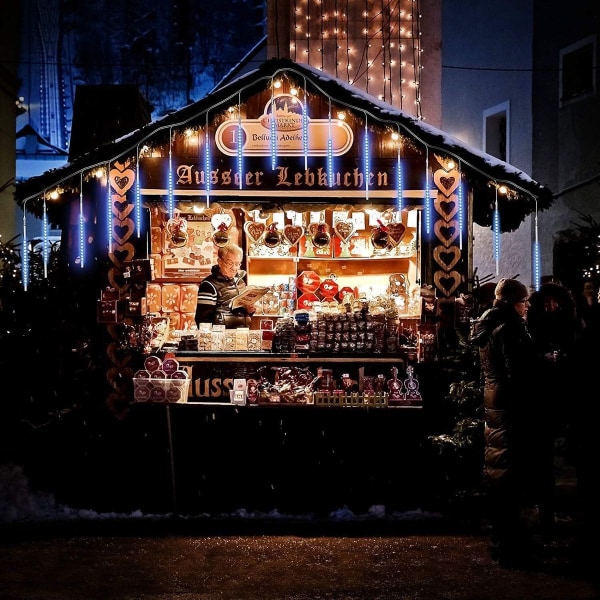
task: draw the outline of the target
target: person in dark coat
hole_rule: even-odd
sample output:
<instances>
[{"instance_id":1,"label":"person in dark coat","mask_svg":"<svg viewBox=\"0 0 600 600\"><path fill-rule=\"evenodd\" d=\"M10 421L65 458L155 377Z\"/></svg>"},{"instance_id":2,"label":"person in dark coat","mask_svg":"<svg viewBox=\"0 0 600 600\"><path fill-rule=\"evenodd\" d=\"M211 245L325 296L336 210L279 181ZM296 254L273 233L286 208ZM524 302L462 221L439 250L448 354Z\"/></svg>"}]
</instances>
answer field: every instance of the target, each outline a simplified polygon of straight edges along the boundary
<instances>
[{"instance_id":1,"label":"person in dark coat","mask_svg":"<svg viewBox=\"0 0 600 600\"><path fill-rule=\"evenodd\" d=\"M535 494L535 479L538 459L535 434L537 408L535 404L537 377L536 351L526 324L526 316L529 305L527 288L515 279L501 279L496 286L493 307L484 312L472 325L471 340L479 349L481 372L483 380L484 424L484 436L485 440L483 481L486 488L491 529L491 556L507 566L519 565L532 561L534 556L528 528L521 518L523 509L529 507Z\"/></svg>"},{"instance_id":2,"label":"person in dark coat","mask_svg":"<svg viewBox=\"0 0 600 600\"><path fill-rule=\"evenodd\" d=\"M228 328L233 328L249 326L253 306L250 310L240 307L232 310L231 305L232 300L246 289L245 277L247 272L239 269L242 263L243 251L238 245L230 244L218 248L217 264L211 267L211 273L201 281L199 286L195 319L197 326L201 323L223 324Z\"/></svg>"}]
</instances>

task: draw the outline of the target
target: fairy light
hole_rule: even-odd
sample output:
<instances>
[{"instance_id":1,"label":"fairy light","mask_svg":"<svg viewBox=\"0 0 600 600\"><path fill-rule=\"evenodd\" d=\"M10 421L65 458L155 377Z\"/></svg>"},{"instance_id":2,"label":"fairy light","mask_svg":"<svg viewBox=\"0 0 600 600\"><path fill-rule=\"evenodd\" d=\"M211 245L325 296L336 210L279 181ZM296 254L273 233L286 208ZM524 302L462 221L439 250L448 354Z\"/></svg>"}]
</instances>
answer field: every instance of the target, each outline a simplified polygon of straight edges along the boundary
<instances>
[{"instance_id":1,"label":"fairy light","mask_svg":"<svg viewBox=\"0 0 600 600\"><path fill-rule=\"evenodd\" d=\"M459 162L458 172L459 174L458 199L458 210L459 232L459 247L462 251L463 245L463 238L464 216L464 201L463 190L462 173L460 161Z\"/></svg>"},{"instance_id":2,"label":"fairy light","mask_svg":"<svg viewBox=\"0 0 600 600\"><path fill-rule=\"evenodd\" d=\"M110 163L107 163L106 171L108 175L107 178L107 241L109 255L112 251L112 199L111 186L110 167Z\"/></svg>"},{"instance_id":3,"label":"fairy light","mask_svg":"<svg viewBox=\"0 0 600 600\"><path fill-rule=\"evenodd\" d=\"M308 168L308 123L307 104L308 100L306 84L306 78L304 81L304 100L302 104L302 139L304 159L304 165L306 171Z\"/></svg>"},{"instance_id":4,"label":"fairy light","mask_svg":"<svg viewBox=\"0 0 600 600\"><path fill-rule=\"evenodd\" d=\"M402 171L401 150L401 145L400 138L399 134L394 132L398 146L397 155L397 207L399 214L403 209L403 175Z\"/></svg>"},{"instance_id":5,"label":"fairy light","mask_svg":"<svg viewBox=\"0 0 600 600\"><path fill-rule=\"evenodd\" d=\"M80 268L84 269L85 261L85 225L84 221L83 200L83 177L80 173L80 183L79 206L79 244L80 264Z\"/></svg>"},{"instance_id":6,"label":"fairy light","mask_svg":"<svg viewBox=\"0 0 600 600\"><path fill-rule=\"evenodd\" d=\"M535 290L539 290L541 281L541 258L538 225L538 207L537 198L535 198L534 228L533 257L533 282Z\"/></svg>"},{"instance_id":7,"label":"fairy light","mask_svg":"<svg viewBox=\"0 0 600 600\"><path fill-rule=\"evenodd\" d=\"M206 116L205 137L205 154L204 158L205 180L205 187L206 203L207 209L210 205L210 201L211 185L210 179L211 175L211 157L209 135L209 115L207 110Z\"/></svg>"},{"instance_id":8,"label":"fairy light","mask_svg":"<svg viewBox=\"0 0 600 600\"><path fill-rule=\"evenodd\" d=\"M238 117L237 140L237 163L239 178L239 189L241 190L243 187L243 144L241 108L241 94L238 94Z\"/></svg>"},{"instance_id":9,"label":"fairy light","mask_svg":"<svg viewBox=\"0 0 600 600\"><path fill-rule=\"evenodd\" d=\"M140 238L141 234L141 196L140 173L140 154L139 143L136 148L136 177L135 200L135 217L136 223L137 237Z\"/></svg>"},{"instance_id":10,"label":"fairy light","mask_svg":"<svg viewBox=\"0 0 600 600\"><path fill-rule=\"evenodd\" d=\"M493 217L494 248L494 255L496 267L496 276L500 275L499 274L500 246L500 217L498 205L498 188L496 185L495 196L495 203Z\"/></svg>"},{"instance_id":11,"label":"fairy light","mask_svg":"<svg viewBox=\"0 0 600 600\"><path fill-rule=\"evenodd\" d=\"M23 221L22 225L23 229L23 236L22 259L22 280L24 291L27 291L28 287L29 277L29 258L28 245L27 234L26 211L26 207L27 201L25 201L23 205Z\"/></svg>"},{"instance_id":12,"label":"fairy light","mask_svg":"<svg viewBox=\"0 0 600 600\"><path fill-rule=\"evenodd\" d=\"M270 140L271 162L271 169L276 170L277 152L276 125L276 117L275 104L274 100L273 85L271 95L270 109L271 111L270 126Z\"/></svg>"},{"instance_id":13,"label":"fairy light","mask_svg":"<svg viewBox=\"0 0 600 600\"><path fill-rule=\"evenodd\" d=\"M42 253L43 263L44 279L47 279L48 275L49 244L48 227L48 221L46 200L44 197L43 206L42 229Z\"/></svg>"},{"instance_id":14,"label":"fairy light","mask_svg":"<svg viewBox=\"0 0 600 600\"><path fill-rule=\"evenodd\" d=\"M365 181L365 199L368 200L369 196L369 184L370 162L370 151L368 129L368 117L365 113L364 145L364 152L365 154L364 159Z\"/></svg>"},{"instance_id":15,"label":"fairy light","mask_svg":"<svg viewBox=\"0 0 600 600\"><path fill-rule=\"evenodd\" d=\"M428 238L430 237L431 231L432 211L430 194L429 173L429 152L427 147L426 151L425 172L425 195L424 199L425 217L425 230Z\"/></svg>"},{"instance_id":16,"label":"fairy light","mask_svg":"<svg viewBox=\"0 0 600 600\"><path fill-rule=\"evenodd\" d=\"M329 187L333 187L334 182L333 169L333 150L332 133L331 129L332 125L331 110L331 100L329 97L328 123L328 129L327 152L327 166L329 183Z\"/></svg>"},{"instance_id":17,"label":"fairy light","mask_svg":"<svg viewBox=\"0 0 600 600\"><path fill-rule=\"evenodd\" d=\"M173 218L174 214L174 203L173 182L172 159L172 154L173 138L172 129L169 129L169 146L168 169L168 188L167 192L168 206L168 210L169 218Z\"/></svg>"}]
</instances>

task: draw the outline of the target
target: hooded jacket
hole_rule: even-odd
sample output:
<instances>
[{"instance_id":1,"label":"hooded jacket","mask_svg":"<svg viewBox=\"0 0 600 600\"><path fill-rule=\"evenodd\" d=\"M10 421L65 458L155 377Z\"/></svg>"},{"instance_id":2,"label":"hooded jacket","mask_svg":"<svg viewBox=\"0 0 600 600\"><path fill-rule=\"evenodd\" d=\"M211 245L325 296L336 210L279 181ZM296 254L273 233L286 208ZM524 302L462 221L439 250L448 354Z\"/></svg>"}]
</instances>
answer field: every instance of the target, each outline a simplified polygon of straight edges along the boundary
<instances>
[{"instance_id":1,"label":"hooded jacket","mask_svg":"<svg viewBox=\"0 0 600 600\"><path fill-rule=\"evenodd\" d=\"M531 455L528 447L532 441L529 436L535 422L534 385L536 369L536 358L532 339L528 332L525 320L517 313L512 304L496 300L493 308L487 310L472 326L471 340L479 349L483 388L485 431L484 480L489 486L518 486L528 478L528 460Z\"/></svg>"}]
</instances>

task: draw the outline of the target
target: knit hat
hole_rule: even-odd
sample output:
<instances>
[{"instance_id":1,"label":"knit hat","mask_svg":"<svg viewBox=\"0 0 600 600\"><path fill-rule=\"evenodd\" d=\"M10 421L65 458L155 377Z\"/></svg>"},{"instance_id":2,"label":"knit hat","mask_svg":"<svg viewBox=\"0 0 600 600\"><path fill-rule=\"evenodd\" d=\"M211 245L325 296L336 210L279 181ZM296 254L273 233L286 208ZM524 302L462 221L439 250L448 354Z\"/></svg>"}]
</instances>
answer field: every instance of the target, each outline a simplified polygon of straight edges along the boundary
<instances>
[{"instance_id":1,"label":"knit hat","mask_svg":"<svg viewBox=\"0 0 600 600\"><path fill-rule=\"evenodd\" d=\"M502 278L498 283L495 289L495 297L497 300L501 300L508 303L516 303L527 299L529 295L528 288L520 282L515 279Z\"/></svg>"}]
</instances>

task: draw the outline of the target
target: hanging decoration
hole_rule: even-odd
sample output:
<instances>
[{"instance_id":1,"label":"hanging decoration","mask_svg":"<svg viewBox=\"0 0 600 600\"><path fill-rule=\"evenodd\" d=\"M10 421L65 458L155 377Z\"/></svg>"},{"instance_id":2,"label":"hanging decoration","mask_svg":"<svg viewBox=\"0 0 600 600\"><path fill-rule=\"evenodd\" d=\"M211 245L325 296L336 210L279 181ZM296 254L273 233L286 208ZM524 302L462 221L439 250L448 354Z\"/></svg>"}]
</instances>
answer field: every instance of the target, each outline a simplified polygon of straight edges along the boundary
<instances>
[{"instance_id":1,"label":"hanging decoration","mask_svg":"<svg viewBox=\"0 0 600 600\"><path fill-rule=\"evenodd\" d=\"M173 218L174 214L174 207L173 184L172 159L172 155L173 137L172 129L169 129L169 146L168 169L168 188L167 192L168 206L168 212L169 218Z\"/></svg>"},{"instance_id":2,"label":"hanging decoration","mask_svg":"<svg viewBox=\"0 0 600 600\"><path fill-rule=\"evenodd\" d=\"M496 276L499 276L500 245L500 216L498 206L498 187L496 184L495 189L495 203L493 217L493 225L494 247L494 255L496 267Z\"/></svg>"},{"instance_id":3,"label":"hanging decoration","mask_svg":"<svg viewBox=\"0 0 600 600\"><path fill-rule=\"evenodd\" d=\"M534 228L533 257L533 281L535 290L539 292L541 280L541 265L540 250L538 226L538 207L537 198L535 198Z\"/></svg>"},{"instance_id":4,"label":"hanging decoration","mask_svg":"<svg viewBox=\"0 0 600 600\"><path fill-rule=\"evenodd\" d=\"M334 182L333 167L333 150L332 133L331 129L332 125L331 108L331 98L329 98L328 123L328 129L327 152L327 161L328 181L329 187L333 187Z\"/></svg>"},{"instance_id":5,"label":"hanging decoration","mask_svg":"<svg viewBox=\"0 0 600 600\"><path fill-rule=\"evenodd\" d=\"M237 162L239 178L239 189L241 190L243 187L243 131L242 127L241 106L241 92L238 95L238 117L237 140Z\"/></svg>"},{"instance_id":6,"label":"hanging decoration","mask_svg":"<svg viewBox=\"0 0 600 600\"><path fill-rule=\"evenodd\" d=\"M463 239L464 217L464 206L463 189L462 170L460 161L459 160L458 170L459 174L458 199L458 211L459 233L459 247L461 251L463 248Z\"/></svg>"},{"instance_id":7,"label":"hanging decoration","mask_svg":"<svg viewBox=\"0 0 600 600\"><path fill-rule=\"evenodd\" d=\"M373 247L376 252L381 252L386 250L388 246L389 242L388 228L382 221L378 219L378 226L373 229L370 237Z\"/></svg>"},{"instance_id":8,"label":"hanging decoration","mask_svg":"<svg viewBox=\"0 0 600 600\"><path fill-rule=\"evenodd\" d=\"M29 260L28 243L27 236L26 211L26 207L27 201L25 201L23 205L23 234L22 257L22 283L25 292L28 288L29 276ZM44 192L44 198L46 193Z\"/></svg>"},{"instance_id":9,"label":"hanging decoration","mask_svg":"<svg viewBox=\"0 0 600 600\"><path fill-rule=\"evenodd\" d=\"M277 148L276 125L276 114L274 96L274 82L272 82L271 91L271 99L270 106L271 116L269 124L270 126L270 139L271 161L271 169L275 170L276 166L277 156Z\"/></svg>"},{"instance_id":10,"label":"hanging decoration","mask_svg":"<svg viewBox=\"0 0 600 600\"><path fill-rule=\"evenodd\" d=\"M218 247L223 247L229 244L229 239L228 228L226 223L221 223L217 229L214 233L212 237L213 243Z\"/></svg>"},{"instance_id":11,"label":"hanging decoration","mask_svg":"<svg viewBox=\"0 0 600 600\"><path fill-rule=\"evenodd\" d=\"M425 176L424 197L425 225L425 232L428 238L431 234L432 216L432 210L430 194L429 171L429 150L430 149L426 148Z\"/></svg>"},{"instance_id":12,"label":"hanging decoration","mask_svg":"<svg viewBox=\"0 0 600 600\"><path fill-rule=\"evenodd\" d=\"M107 237L108 253L110 254L112 251L112 225L113 227L112 218L112 199L111 184L110 167L110 163L107 163L106 167L107 179Z\"/></svg>"},{"instance_id":13,"label":"hanging decoration","mask_svg":"<svg viewBox=\"0 0 600 600\"><path fill-rule=\"evenodd\" d=\"M83 177L80 173L80 183L79 206L79 244L80 264L80 268L84 269L85 263L85 223L83 205Z\"/></svg>"},{"instance_id":14,"label":"hanging decoration","mask_svg":"<svg viewBox=\"0 0 600 600\"><path fill-rule=\"evenodd\" d=\"M211 156L209 138L209 114L207 110L206 115L205 138L205 162L204 166L205 172L205 185L206 203L207 209L210 205L210 196L211 188L210 184L211 164Z\"/></svg>"},{"instance_id":15,"label":"hanging decoration","mask_svg":"<svg viewBox=\"0 0 600 600\"><path fill-rule=\"evenodd\" d=\"M370 163L370 149L369 145L368 124L368 117L365 113L364 147L364 159L365 181L365 199L368 200L369 198L369 185Z\"/></svg>"},{"instance_id":16,"label":"hanging decoration","mask_svg":"<svg viewBox=\"0 0 600 600\"><path fill-rule=\"evenodd\" d=\"M135 217L137 236L139 239L141 235L141 200L140 177L140 154L139 143L136 149L136 178L135 201Z\"/></svg>"},{"instance_id":17,"label":"hanging decoration","mask_svg":"<svg viewBox=\"0 0 600 600\"><path fill-rule=\"evenodd\" d=\"M304 100L302 104L302 140L304 159L304 167L306 171L308 168L308 118L307 107L308 97L306 83L306 79L304 79Z\"/></svg>"},{"instance_id":18,"label":"hanging decoration","mask_svg":"<svg viewBox=\"0 0 600 600\"><path fill-rule=\"evenodd\" d=\"M275 248L280 244L281 240L281 235L277 228L276 224L274 223L267 227L263 240L264 245L270 248Z\"/></svg>"},{"instance_id":19,"label":"hanging decoration","mask_svg":"<svg viewBox=\"0 0 600 600\"><path fill-rule=\"evenodd\" d=\"M397 169L397 209L400 214L403 209L403 178L401 156L401 149L402 145L401 143L399 133L398 136Z\"/></svg>"},{"instance_id":20,"label":"hanging decoration","mask_svg":"<svg viewBox=\"0 0 600 600\"><path fill-rule=\"evenodd\" d=\"M48 273L49 241L48 236L48 222L47 211L46 198L44 198L43 205L42 230L42 247L43 269L43 275L44 279L47 279Z\"/></svg>"}]
</instances>

